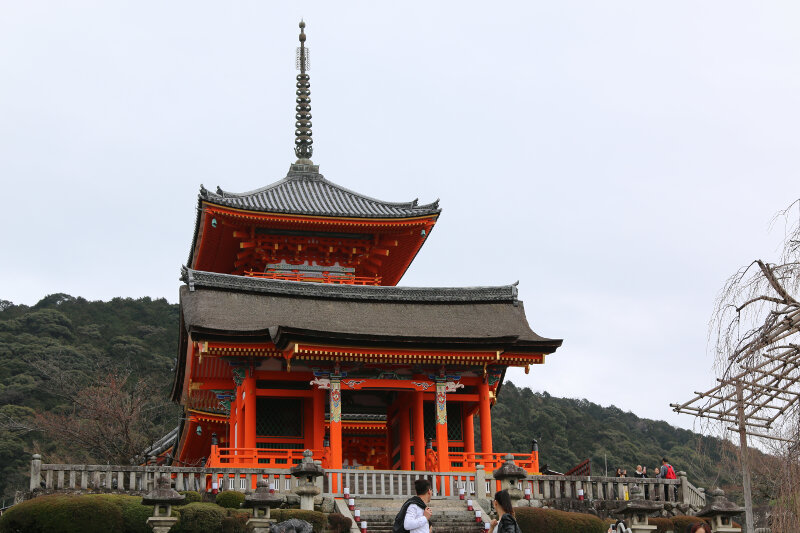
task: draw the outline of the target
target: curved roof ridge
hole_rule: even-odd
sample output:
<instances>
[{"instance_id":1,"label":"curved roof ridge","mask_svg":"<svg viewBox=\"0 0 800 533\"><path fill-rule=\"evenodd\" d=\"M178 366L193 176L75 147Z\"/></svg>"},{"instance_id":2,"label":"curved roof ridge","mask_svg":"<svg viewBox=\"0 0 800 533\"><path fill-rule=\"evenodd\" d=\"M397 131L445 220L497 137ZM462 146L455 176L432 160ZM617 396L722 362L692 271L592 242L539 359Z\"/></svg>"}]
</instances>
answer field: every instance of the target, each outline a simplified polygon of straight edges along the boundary
<instances>
[{"instance_id":1,"label":"curved roof ridge","mask_svg":"<svg viewBox=\"0 0 800 533\"><path fill-rule=\"evenodd\" d=\"M315 170L309 171L305 168L299 169L294 164L285 178L260 188L245 192L237 193L223 190L218 187L215 193L201 186L200 199L231 207L266 212L277 212L329 216L346 216L368 218L390 217L395 218L437 214L441 212L438 199L430 203L420 205L418 199L406 202L388 202L359 193L329 180Z\"/></svg>"},{"instance_id":2,"label":"curved roof ridge","mask_svg":"<svg viewBox=\"0 0 800 533\"><path fill-rule=\"evenodd\" d=\"M253 190L238 193L224 190L218 186L216 194L209 191L209 195L218 196L222 198L235 197L245 197L265 192L276 187L281 184L290 180L288 176L277 181Z\"/></svg>"}]
</instances>

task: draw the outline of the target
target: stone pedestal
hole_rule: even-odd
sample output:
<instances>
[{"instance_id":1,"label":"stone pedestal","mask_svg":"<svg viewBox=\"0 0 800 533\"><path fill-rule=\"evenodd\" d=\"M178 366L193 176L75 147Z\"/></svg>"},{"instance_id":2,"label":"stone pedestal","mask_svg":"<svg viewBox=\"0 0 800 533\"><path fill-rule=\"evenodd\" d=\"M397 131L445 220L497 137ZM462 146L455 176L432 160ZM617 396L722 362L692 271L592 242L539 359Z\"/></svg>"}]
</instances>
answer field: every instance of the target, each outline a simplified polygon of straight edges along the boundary
<instances>
[{"instance_id":1,"label":"stone pedestal","mask_svg":"<svg viewBox=\"0 0 800 533\"><path fill-rule=\"evenodd\" d=\"M305 510L314 511L314 502L315 496L319 495L321 491L315 484L305 483L296 488L294 492L300 496L300 506L301 510Z\"/></svg>"},{"instance_id":2,"label":"stone pedestal","mask_svg":"<svg viewBox=\"0 0 800 533\"><path fill-rule=\"evenodd\" d=\"M267 518L250 518L246 524L249 532L251 528L253 533L269 533L271 526L271 521Z\"/></svg>"},{"instance_id":3,"label":"stone pedestal","mask_svg":"<svg viewBox=\"0 0 800 533\"><path fill-rule=\"evenodd\" d=\"M167 533L178 520L178 517L170 517L154 516L147 519L146 524L156 533Z\"/></svg>"}]
</instances>

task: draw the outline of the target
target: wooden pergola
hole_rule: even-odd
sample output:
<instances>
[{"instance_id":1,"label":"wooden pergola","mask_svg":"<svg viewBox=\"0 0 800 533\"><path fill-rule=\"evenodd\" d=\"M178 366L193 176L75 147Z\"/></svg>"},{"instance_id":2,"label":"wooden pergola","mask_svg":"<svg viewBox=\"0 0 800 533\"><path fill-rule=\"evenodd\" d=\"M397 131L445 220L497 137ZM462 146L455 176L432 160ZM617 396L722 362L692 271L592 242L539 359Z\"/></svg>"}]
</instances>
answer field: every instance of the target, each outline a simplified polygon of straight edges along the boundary
<instances>
[{"instance_id":1,"label":"wooden pergola","mask_svg":"<svg viewBox=\"0 0 800 533\"><path fill-rule=\"evenodd\" d=\"M721 423L725 429L738 433L740 445L746 520L748 532L753 532L753 514L747 436L775 441L796 447L800 442L800 425L796 424L800 402L800 304L784 292L761 326L751 331L729 358L716 386L706 392L699 392L689 401L671 405L676 412L689 414Z\"/></svg>"}]
</instances>

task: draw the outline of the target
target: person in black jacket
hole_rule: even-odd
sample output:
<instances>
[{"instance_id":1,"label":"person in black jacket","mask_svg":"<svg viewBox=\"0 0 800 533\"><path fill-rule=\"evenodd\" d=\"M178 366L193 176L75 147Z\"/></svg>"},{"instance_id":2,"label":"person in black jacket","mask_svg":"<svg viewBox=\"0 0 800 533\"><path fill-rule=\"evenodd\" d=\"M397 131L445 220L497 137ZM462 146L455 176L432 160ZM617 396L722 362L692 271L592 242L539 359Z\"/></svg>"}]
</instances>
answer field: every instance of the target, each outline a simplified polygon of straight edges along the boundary
<instances>
[{"instance_id":1,"label":"person in black jacket","mask_svg":"<svg viewBox=\"0 0 800 533\"><path fill-rule=\"evenodd\" d=\"M507 490L501 490L496 493L494 497L495 506L498 516L498 520L492 520L490 524L490 533L522 533L515 519L510 496Z\"/></svg>"}]
</instances>

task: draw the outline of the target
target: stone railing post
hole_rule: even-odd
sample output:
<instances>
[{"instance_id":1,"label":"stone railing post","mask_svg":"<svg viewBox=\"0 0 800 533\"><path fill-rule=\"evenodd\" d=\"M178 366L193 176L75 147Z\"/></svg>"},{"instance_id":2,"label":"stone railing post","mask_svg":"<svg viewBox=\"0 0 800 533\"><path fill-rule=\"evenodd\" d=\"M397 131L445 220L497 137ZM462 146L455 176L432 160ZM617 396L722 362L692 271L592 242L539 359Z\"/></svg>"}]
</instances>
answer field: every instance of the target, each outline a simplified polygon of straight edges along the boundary
<instances>
[{"instance_id":1,"label":"stone railing post","mask_svg":"<svg viewBox=\"0 0 800 533\"><path fill-rule=\"evenodd\" d=\"M475 486L475 494L476 498L486 498L486 477L484 465L476 465Z\"/></svg>"},{"instance_id":2,"label":"stone railing post","mask_svg":"<svg viewBox=\"0 0 800 533\"><path fill-rule=\"evenodd\" d=\"M678 492L678 501L686 505L691 505L690 496L688 485L688 479L686 471L680 471L676 473L680 482Z\"/></svg>"},{"instance_id":3,"label":"stone railing post","mask_svg":"<svg viewBox=\"0 0 800 533\"><path fill-rule=\"evenodd\" d=\"M31 462L31 468L30 483L29 487L31 491L35 490L40 488L41 476L41 455L37 454L33 454Z\"/></svg>"}]
</instances>

